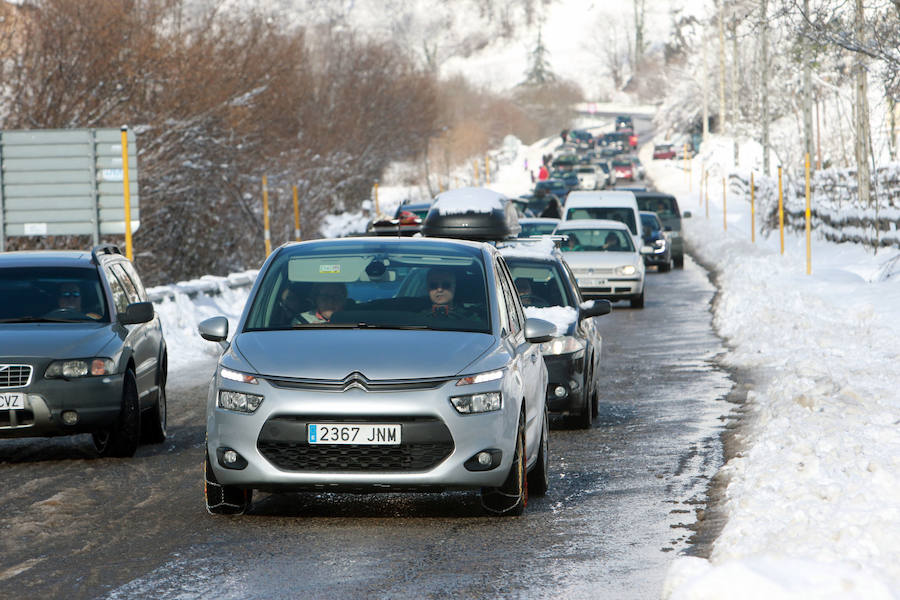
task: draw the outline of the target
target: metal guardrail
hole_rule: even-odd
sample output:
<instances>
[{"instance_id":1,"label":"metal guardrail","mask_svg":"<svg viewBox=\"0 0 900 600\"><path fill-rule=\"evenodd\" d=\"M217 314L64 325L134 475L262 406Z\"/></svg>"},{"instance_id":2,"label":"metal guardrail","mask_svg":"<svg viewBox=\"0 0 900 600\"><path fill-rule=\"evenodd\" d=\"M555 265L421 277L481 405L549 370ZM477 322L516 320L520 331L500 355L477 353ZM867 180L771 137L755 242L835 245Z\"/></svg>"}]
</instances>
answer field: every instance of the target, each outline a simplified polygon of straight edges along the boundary
<instances>
[{"instance_id":1,"label":"metal guardrail","mask_svg":"<svg viewBox=\"0 0 900 600\"><path fill-rule=\"evenodd\" d=\"M225 289L250 288L253 284L258 274L258 270L252 270L239 273L234 273L225 277L207 276L194 280L180 282L164 286L159 286L147 289L147 293L150 300L158 304L168 300L174 300L179 293L193 299L202 294L209 296L221 295Z\"/></svg>"}]
</instances>

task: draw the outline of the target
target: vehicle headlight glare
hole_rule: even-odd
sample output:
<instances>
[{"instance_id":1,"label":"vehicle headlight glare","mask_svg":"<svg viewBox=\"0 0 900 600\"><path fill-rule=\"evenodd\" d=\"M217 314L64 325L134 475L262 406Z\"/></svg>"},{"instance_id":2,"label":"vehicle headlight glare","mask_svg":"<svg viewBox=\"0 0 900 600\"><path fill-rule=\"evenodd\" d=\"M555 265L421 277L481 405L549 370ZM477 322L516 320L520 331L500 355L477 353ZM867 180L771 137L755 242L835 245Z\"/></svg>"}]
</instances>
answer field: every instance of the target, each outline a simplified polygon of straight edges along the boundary
<instances>
[{"instance_id":1,"label":"vehicle headlight glare","mask_svg":"<svg viewBox=\"0 0 900 600\"><path fill-rule=\"evenodd\" d=\"M625 265L617 268L617 272L621 275L625 275L627 276L636 274L636 267L633 265Z\"/></svg>"},{"instance_id":2,"label":"vehicle headlight glare","mask_svg":"<svg viewBox=\"0 0 900 600\"><path fill-rule=\"evenodd\" d=\"M493 381L501 379L503 376L504 371L501 369L464 377L459 379L456 384L458 386L469 385Z\"/></svg>"},{"instance_id":3,"label":"vehicle headlight glare","mask_svg":"<svg viewBox=\"0 0 900 600\"><path fill-rule=\"evenodd\" d=\"M251 384L258 384L258 379L253 376L235 371L222 367L220 370L220 374L223 379Z\"/></svg>"},{"instance_id":4,"label":"vehicle headlight glare","mask_svg":"<svg viewBox=\"0 0 900 600\"><path fill-rule=\"evenodd\" d=\"M244 413L254 413L259 407L263 401L263 396L232 391L220 390L218 395L217 406L224 409Z\"/></svg>"},{"instance_id":5,"label":"vehicle headlight glare","mask_svg":"<svg viewBox=\"0 0 900 600\"><path fill-rule=\"evenodd\" d=\"M91 358L87 359L76 359L55 361L49 365L45 373L45 378L78 378L88 376L105 376L115 373L115 364L110 358Z\"/></svg>"},{"instance_id":6,"label":"vehicle headlight glare","mask_svg":"<svg viewBox=\"0 0 900 600\"><path fill-rule=\"evenodd\" d=\"M502 405L501 392L488 392L483 393L454 397L450 399L455 409L460 413L465 414L482 413L496 411L500 410Z\"/></svg>"},{"instance_id":7,"label":"vehicle headlight glare","mask_svg":"<svg viewBox=\"0 0 900 600\"><path fill-rule=\"evenodd\" d=\"M559 355L577 352L585 349L585 341L571 336L561 336L549 341L541 344L542 354L549 355Z\"/></svg>"}]
</instances>

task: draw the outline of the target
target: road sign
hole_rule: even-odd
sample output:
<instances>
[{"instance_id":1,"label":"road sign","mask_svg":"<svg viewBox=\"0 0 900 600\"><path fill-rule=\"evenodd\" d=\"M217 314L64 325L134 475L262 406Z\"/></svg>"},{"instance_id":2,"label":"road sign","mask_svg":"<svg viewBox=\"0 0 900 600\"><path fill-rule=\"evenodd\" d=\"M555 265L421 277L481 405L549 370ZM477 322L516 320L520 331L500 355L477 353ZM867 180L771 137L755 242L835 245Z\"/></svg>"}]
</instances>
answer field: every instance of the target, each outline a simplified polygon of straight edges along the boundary
<instances>
[{"instance_id":1,"label":"road sign","mask_svg":"<svg viewBox=\"0 0 900 600\"><path fill-rule=\"evenodd\" d=\"M125 233L122 145L120 128L103 129L32 130L0 131L0 251L5 250L6 237L32 235L92 235L96 245L102 235ZM132 231L140 226L136 140L133 131L128 131L128 160Z\"/></svg>"}]
</instances>

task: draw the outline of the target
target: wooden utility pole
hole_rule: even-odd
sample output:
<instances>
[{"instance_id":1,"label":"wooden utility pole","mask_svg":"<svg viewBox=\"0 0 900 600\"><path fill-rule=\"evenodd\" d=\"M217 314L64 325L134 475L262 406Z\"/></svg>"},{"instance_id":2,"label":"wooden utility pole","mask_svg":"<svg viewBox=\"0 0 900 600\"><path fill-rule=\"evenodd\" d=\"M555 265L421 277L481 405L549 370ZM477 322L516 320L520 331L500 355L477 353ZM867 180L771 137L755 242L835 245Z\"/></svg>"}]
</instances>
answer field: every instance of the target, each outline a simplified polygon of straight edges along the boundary
<instances>
[{"instance_id":1,"label":"wooden utility pole","mask_svg":"<svg viewBox=\"0 0 900 600\"><path fill-rule=\"evenodd\" d=\"M724 7L723 2L717 2L718 12L719 57L719 122L718 133L723 134L727 133L726 120L726 66L725 64L726 60L724 34Z\"/></svg>"},{"instance_id":2,"label":"wooden utility pole","mask_svg":"<svg viewBox=\"0 0 900 600\"><path fill-rule=\"evenodd\" d=\"M804 19L803 31L800 36L800 46L802 50L801 59L803 64L802 79L802 97L801 101L803 118L804 140L804 151L808 156L813 156L813 142L814 134L813 129L812 96L811 76L812 68L812 44L808 38L809 30L808 20ZM805 17L809 15L809 0L803 0L803 9Z\"/></svg>"}]
</instances>

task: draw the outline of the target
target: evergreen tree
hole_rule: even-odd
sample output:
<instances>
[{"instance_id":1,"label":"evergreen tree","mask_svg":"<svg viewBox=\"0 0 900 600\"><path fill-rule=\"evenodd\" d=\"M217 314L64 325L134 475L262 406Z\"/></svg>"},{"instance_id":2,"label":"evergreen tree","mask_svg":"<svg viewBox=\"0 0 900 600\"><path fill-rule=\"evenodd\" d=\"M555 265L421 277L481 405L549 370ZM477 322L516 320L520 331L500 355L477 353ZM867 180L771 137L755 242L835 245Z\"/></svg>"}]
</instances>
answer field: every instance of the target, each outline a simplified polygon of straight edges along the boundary
<instances>
[{"instance_id":1,"label":"evergreen tree","mask_svg":"<svg viewBox=\"0 0 900 600\"><path fill-rule=\"evenodd\" d=\"M541 30L539 30L536 46L530 53L530 65L525 74L525 80L519 85L528 86L542 86L546 84L556 82L557 76L553 73L548 60L549 52L543 43Z\"/></svg>"}]
</instances>

